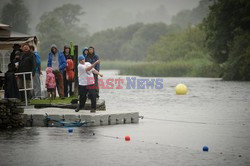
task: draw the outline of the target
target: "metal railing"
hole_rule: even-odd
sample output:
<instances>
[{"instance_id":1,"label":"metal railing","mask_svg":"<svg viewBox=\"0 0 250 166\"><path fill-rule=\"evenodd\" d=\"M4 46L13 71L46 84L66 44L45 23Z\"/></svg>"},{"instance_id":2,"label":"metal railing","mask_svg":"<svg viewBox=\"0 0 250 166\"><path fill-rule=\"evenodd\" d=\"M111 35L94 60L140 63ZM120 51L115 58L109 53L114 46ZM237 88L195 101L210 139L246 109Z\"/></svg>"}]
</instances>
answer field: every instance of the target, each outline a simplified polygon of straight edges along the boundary
<instances>
[{"instance_id":1,"label":"metal railing","mask_svg":"<svg viewBox=\"0 0 250 166\"><path fill-rule=\"evenodd\" d=\"M19 87L19 85L18 85L19 91L24 91L25 97L25 105L28 106L27 91L31 90L29 91L33 90L33 81L32 72L22 72L20 73L15 73L16 76L21 75L23 75L23 83L24 87L22 88ZM26 75L27 74L29 74L31 79L31 87L27 88ZM0 73L0 76L3 76L4 78L4 74L2 73ZM5 90L0 90L0 91L4 91ZM20 78L19 81L21 80Z\"/></svg>"}]
</instances>

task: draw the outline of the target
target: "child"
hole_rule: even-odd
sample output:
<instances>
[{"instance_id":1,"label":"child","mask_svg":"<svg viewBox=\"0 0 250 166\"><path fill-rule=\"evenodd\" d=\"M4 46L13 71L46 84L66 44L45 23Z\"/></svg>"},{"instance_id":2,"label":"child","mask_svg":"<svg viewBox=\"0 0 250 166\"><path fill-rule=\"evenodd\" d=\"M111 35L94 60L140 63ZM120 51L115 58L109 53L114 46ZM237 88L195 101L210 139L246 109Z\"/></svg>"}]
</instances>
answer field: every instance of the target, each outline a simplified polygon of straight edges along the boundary
<instances>
[{"instance_id":1,"label":"child","mask_svg":"<svg viewBox=\"0 0 250 166\"><path fill-rule=\"evenodd\" d=\"M53 69L51 67L47 67L46 70L46 83L45 83L48 93L48 97L52 99L55 99L56 95L56 86L55 75L53 73Z\"/></svg>"}]
</instances>

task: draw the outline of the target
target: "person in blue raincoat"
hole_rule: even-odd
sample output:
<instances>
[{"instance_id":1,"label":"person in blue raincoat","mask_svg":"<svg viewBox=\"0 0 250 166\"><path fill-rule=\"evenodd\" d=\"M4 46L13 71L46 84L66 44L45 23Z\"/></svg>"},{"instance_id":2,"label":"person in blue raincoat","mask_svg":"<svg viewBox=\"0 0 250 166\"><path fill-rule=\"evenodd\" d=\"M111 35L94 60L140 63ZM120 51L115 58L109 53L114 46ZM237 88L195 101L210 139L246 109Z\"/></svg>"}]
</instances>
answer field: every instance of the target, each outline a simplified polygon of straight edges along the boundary
<instances>
[{"instance_id":1,"label":"person in blue raincoat","mask_svg":"<svg viewBox=\"0 0 250 166\"><path fill-rule=\"evenodd\" d=\"M52 44L51 47L51 52L49 54L48 60L47 67L52 67L53 69L53 74L55 75L56 79L56 84L59 95L61 99L63 99L65 98L64 95L63 73L66 67L66 60L64 54L59 50L58 50L56 45L54 44Z\"/></svg>"}]
</instances>

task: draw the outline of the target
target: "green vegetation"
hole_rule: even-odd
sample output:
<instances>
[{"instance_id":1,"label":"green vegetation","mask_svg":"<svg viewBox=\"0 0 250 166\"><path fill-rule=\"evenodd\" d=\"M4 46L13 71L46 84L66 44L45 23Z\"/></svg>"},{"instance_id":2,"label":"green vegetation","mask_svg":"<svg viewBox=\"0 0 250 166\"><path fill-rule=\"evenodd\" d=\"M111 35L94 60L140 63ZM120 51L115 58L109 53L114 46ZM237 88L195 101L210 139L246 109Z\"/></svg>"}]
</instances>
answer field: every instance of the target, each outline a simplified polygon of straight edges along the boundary
<instances>
[{"instance_id":1,"label":"green vegetation","mask_svg":"<svg viewBox=\"0 0 250 166\"><path fill-rule=\"evenodd\" d=\"M1 12L1 17L0 22L6 24L10 25L12 28L12 30L23 33L27 33L29 30L29 26L28 26L30 19L30 14L28 8L23 4L23 0L12 0L4 6Z\"/></svg>"},{"instance_id":2,"label":"green vegetation","mask_svg":"<svg viewBox=\"0 0 250 166\"><path fill-rule=\"evenodd\" d=\"M101 63L101 70L120 70L132 67L134 65L136 65L142 63L144 62L129 61L113 60L115 61L102 60Z\"/></svg>"},{"instance_id":3,"label":"green vegetation","mask_svg":"<svg viewBox=\"0 0 250 166\"><path fill-rule=\"evenodd\" d=\"M37 99L36 101L36 99L30 100L30 104L32 105L37 104L49 104L47 103L56 104L72 104L70 103L72 99L76 99L76 97L70 97L63 99L63 100L57 97L55 100L45 99L41 100Z\"/></svg>"},{"instance_id":4,"label":"green vegetation","mask_svg":"<svg viewBox=\"0 0 250 166\"><path fill-rule=\"evenodd\" d=\"M48 54L50 50L51 44L56 44L59 48L63 48L65 44L69 44L70 41L74 41L75 43L79 43L86 34L87 30L83 27L81 27L77 24L79 21L78 17L84 14L80 5L66 4L62 6L54 9L53 11L45 13L40 17L40 21L36 27L38 32L38 37L40 41L39 48L41 57L43 60L47 60Z\"/></svg>"},{"instance_id":5,"label":"green vegetation","mask_svg":"<svg viewBox=\"0 0 250 166\"><path fill-rule=\"evenodd\" d=\"M141 23L137 23L126 27L119 27L114 29L110 29L96 33L91 36L88 36L84 42L79 45L87 46L91 45L95 46L97 52L101 54L101 58L105 60L123 60L138 61L142 60L146 57L147 53L149 47L160 38L160 36L165 34L168 32L173 31L172 29L168 28L166 24L162 23L146 24Z\"/></svg>"},{"instance_id":6,"label":"green vegetation","mask_svg":"<svg viewBox=\"0 0 250 166\"><path fill-rule=\"evenodd\" d=\"M208 16L204 21L204 25L206 34L206 47L209 49L211 57L223 67L223 78L227 80L250 80L250 42L250 17L249 13L250 9L250 1L246 0L241 0L237 1L233 0L216 0L214 4L210 8L210 12Z\"/></svg>"},{"instance_id":7,"label":"green vegetation","mask_svg":"<svg viewBox=\"0 0 250 166\"><path fill-rule=\"evenodd\" d=\"M209 11L209 5L213 4L211 0L202 0L198 3L200 4L195 8L191 10L183 10L179 12L174 16L172 18L172 24L174 24L178 25L182 28L184 29L188 27L189 26L201 23L204 18L208 15Z\"/></svg>"},{"instance_id":8,"label":"green vegetation","mask_svg":"<svg viewBox=\"0 0 250 166\"><path fill-rule=\"evenodd\" d=\"M141 62L126 68L121 69L120 72L121 75L136 75L148 77L150 76L159 77L218 77L218 66L211 62L212 61L198 59L194 59L192 60L179 60L168 62Z\"/></svg>"}]
</instances>

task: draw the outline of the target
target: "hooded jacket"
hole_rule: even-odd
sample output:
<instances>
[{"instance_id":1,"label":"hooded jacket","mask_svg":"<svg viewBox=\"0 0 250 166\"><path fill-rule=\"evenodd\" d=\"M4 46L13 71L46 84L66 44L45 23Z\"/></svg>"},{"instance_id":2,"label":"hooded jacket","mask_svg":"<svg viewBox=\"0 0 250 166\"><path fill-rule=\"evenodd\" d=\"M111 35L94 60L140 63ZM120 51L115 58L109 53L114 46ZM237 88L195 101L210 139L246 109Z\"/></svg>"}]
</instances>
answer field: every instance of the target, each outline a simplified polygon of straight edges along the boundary
<instances>
[{"instance_id":1,"label":"hooded jacket","mask_svg":"<svg viewBox=\"0 0 250 166\"><path fill-rule=\"evenodd\" d=\"M45 83L46 87L47 88L53 89L56 88L55 74L54 76L53 71L54 70L50 67L47 67L46 70L46 85Z\"/></svg>"},{"instance_id":2,"label":"hooded jacket","mask_svg":"<svg viewBox=\"0 0 250 166\"><path fill-rule=\"evenodd\" d=\"M66 60L64 54L58 50L56 46L56 45L53 44L51 47L51 49L54 48L56 48L57 50L58 57L59 69L62 74L66 66ZM52 67L52 61L54 54L53 55L52 50L49 54L48 60L47 67Z\"/></svg>"},{"instance_id":3,"label":"hooded jacket","mask_svg":"<svg viewBox=\"0 0 250 166\"><path fill-rule=\"evenodd\" d=\"M82 54L86 59L87 55L83 53L85 52L84 51L89 49L87 48L89 47L84 47L82 50Z\"/></svg>"},{"instance_id":4,"label":"hooded jacket","mask_svg":"<svg viewBox=\"0 0 250 166\"><path fill-rule=\"evenodd\" d=\"M88 62L92 64L98 60L99 60L99 56L94 53L96 52L93 52L93 55L89 55L89 53L85 58L85 62ZM100 69L100 64L98 64L94 67L98 72Z\"/></svg>"}]
</instances>

